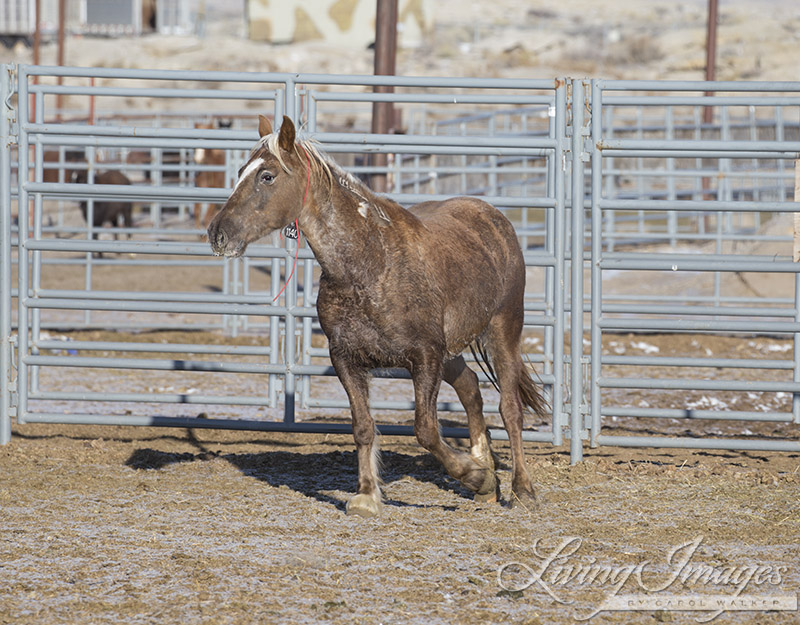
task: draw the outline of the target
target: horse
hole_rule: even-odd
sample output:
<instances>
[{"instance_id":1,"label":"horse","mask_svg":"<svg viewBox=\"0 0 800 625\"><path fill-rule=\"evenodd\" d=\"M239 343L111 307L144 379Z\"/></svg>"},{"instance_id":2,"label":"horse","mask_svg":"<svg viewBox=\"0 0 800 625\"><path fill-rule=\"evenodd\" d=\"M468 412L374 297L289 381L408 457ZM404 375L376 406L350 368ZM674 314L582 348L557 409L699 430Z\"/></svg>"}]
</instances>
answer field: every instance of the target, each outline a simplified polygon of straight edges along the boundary
<instances>
[{"instance_id":1,"label":"horse","mask_svg":"<svg viewBox=\"0 0 800 625\"><path fill-rule=\"evenodd\" d=\"M121 216L125 227L129 228L133 227L132 216L132 203L118 200L96 200L93 204L92 224L94 228L102 227L104 223L109 223L112 227L117 225ZM97 174L94 178L94 183L102 185L128 185L132 183L125 174L116 170L109 170ZM72 183L86 184L88 180L88 172L84 169L73 172ZM84 219L88 222L88 201L81 201L80 206ZM97 232L93 232L93 238L97 239ZM115 232L115 241L117 236Z\"/></svg>"},{"instance_id":2,"label":"horse","mask_svg":"<svg viewBox=\"0 0 800 625\"><path fill-rule=\"evenodd\" d=\"M370 517L380 513L382 501L377 430L368 406L370 370L391 366L409 370L413 383L415 403L414 432L419 443L439 460L449 475L461 482L478 501L497 501L500 490L485 422L477 374L467 366L461 352L475 344L483 354L500 393L500 412L510 443L512 463L512 502L534 510L537 500L525 463L522 441L523 405L542 416L547 405L521 355L520 342L524 316L525 263L513 226L499 210L475 197L456 197L441 201L427 201L408 209L375 193L329 158L310 140L298 139L292 119L284 117L280 129L274 133L267 117L259 116L259 139L250 154L227 201L208 227L208 238L214 255L242 256L248 244L288 224L298 225L321 267L317 308L319 322L328 340L331 363L349 398L358 467L358 491L346 504L346 513ZM466 411L471 450L456 450L441 438L436 410L438 393L442 380L452 385Z\"/></svg>"},{"instance_id":3,"label":"horse","mask_svg":"<svg viewBox=\"0 0 800 625\"><path fill-rule=\"evenodd\" d=\"M195 187L210 188L225 188L226 184L224 167L226 160L226 151L221 149L213 149L197 148L194 152L194 160L197 165L216 167L219 169L204 170L196 173L195 178ZM200 202L195 204L195 225L198 229L207 228L217 210L208 202ZM195 123L195 129L230 128L231 122L221 122L217 124L211 123Z\"/></svg>"}]
</instances>

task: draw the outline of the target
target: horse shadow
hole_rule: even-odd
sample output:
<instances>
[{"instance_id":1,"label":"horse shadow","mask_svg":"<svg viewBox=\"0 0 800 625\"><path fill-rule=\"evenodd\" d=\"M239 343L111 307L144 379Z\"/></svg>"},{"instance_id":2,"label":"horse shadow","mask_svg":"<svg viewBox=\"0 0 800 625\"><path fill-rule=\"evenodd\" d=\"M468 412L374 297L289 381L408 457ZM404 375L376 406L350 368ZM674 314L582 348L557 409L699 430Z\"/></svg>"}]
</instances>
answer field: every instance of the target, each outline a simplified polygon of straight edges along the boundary
<instances>
[{"instance_id":1,"label":"horse shadow","mask_svg":"<svg viewBox=\"0 0 800 625\"><path fill-rule=\"evenodd\" d=\"M308 453L281 450L250 453L224 453L207 450L202 443L190 437L198 448L198 452L166 452L143 447L134 451L124 464L139 470L160 470L172 464L206 461L219 458L228 462L246 476L265 483L275 488L287 488L344 512L347 499L355 493L358 477L356 452L339 450ZM388 484L410 477L417 481L429 483L443 490L471 500L471 493L459 483L448 476L441 465L429 454L414 455L390 451L382 451L383 470L381 476L384 483ZM384 505L398 507L431 507L431 504L409 502L384 497ZM443 505L443 509L454 509L458 506Z\"/></svg>"}]
</instances>

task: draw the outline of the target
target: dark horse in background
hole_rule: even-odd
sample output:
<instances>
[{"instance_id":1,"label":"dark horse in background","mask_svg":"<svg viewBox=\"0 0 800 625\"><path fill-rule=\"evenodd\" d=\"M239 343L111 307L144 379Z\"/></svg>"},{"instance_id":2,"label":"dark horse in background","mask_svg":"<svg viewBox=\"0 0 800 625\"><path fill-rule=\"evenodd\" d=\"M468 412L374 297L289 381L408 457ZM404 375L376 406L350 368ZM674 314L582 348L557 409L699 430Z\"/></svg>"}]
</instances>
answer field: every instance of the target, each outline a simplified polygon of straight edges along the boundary
<instances>
[{"instance_id":1,"label":"dark horse in background","mask_svg":"<svg viewBox=\"0 0 800 625\"><path fill-rule=\"evenodd\" d=\"M94 200L92 214L92 227L99 228L107 223L113 228L118 226L121 219L125 228L133 228L132 214L133 206L131 202L120 200ZM110 170L98 173L94 177L94 184L101 185L129 185L132 183L127 176L118 170ZM85 168L75 171L72 175L72 183L84 184L88 183L88 172ZM88 222L88 202L84 200L79 203L84 219ZM98 238L98 233L95 229L92 235L93 240ZM119 239L116 231L113 239ZM102 258L102 252L97 254ZM128 233L128 239L130 239L130 233Z\"/></svg>"},{"instance_id":2,"label":"dark horse in background","mask_svg":"<svg viewBox=\"0 0 800 625\"><path fill-rule=\"evenodd\" d=\"M241 256L248 244L296 220L322 268L318 299L318 315L323 330L328 337L331 361L349 399L358 458L358 493L347 502L347 514L376 515L381 507L379 456L375 424L368 408L370 369L402 366L410 371L415 392L415 436L444 466L449 474L475 493L476 500L496 500L499 488L485 423L477 377L460 354L474 343L488 352L501 395L500 412L509 437L512 460L512 503L535 506L534 491L525 465L522 442L523 405L542 415L546 406L521 357L520 342L524 311L525 265L513 226L497 209L476 198L462 197L422 203L408 210L391 200L378 196L306 141L296 141L294 123L285 116L279 131L274 133L267 118L259 116L260 140L253 149L226 204L210 224L207 235L215 255ZM436 411L438 391L443 379L454 387L468 417L471 452L455 450L441 438Z\"/></svg>"}]
</instances>

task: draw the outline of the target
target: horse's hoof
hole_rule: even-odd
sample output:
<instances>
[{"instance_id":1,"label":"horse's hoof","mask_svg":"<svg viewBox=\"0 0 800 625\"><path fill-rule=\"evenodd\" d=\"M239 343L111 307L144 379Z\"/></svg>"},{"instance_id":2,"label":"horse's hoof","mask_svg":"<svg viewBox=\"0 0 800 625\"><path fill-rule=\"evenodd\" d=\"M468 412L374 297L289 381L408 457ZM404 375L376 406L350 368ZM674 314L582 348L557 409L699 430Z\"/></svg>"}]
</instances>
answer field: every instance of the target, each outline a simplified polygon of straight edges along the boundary
<instances>
[{"instance_id":1,"label":"horse's hoof","mask_svg":"<svg viewBox=\"0 0 800 625\"><path fill-rule=\"evenodd\" d=\"M379 504L372 496L364 494L357 494L349 500L346 506L346 515L355 515L367 518L375 517L379 514L380 508Z\"/></svg>"},{"instance_id":2,"label":"horse's hoof","mask_svg":"<svg viewBox=\"0 0 800 625\"><path fill-rule=\"evenodd\" d=\"M497 492L498 488L492 491L487 493L480 493L476 492L474 495L474 501L484 503L496 503L498 500L498 494Z\"/></svg>"},{"instance_id":3,"label":"horse's hoof","mask_svg":"<svg viewBox=\"0 0 800 625\"><path fill-rule=\"evenodd\" d=\"M511 506L515 508L520 508L530 512L537 510L538 506L538 502L535 494L532 489L512 489L511 498Z\"/></svg>"},{"instance_id":4,"label":"horse's hoof","mask_svg":"<svg viewBox=\"0 0 800 625\"><path fill-rule=\"evenodd\" d=\"M493 470L486 468L472 470L463 481L464 485L474 491L474 501L485 502L497 501L498 481Z\"/></svg>"}]
</instances>

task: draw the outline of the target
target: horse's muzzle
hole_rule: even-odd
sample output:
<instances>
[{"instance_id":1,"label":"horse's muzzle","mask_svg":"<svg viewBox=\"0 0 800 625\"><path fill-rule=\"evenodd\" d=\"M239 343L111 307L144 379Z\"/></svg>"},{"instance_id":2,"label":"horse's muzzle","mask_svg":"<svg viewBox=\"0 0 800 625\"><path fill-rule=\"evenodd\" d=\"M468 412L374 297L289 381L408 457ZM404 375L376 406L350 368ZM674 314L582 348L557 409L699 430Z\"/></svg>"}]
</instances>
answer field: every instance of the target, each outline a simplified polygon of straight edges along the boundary
<instances>
[{"instance_id":1,"label":"horse's muzzle","mask_svg":"<svg viewBox=\"0 0 800 625\"><path fill-rule=\"evenodd\" d=\"M247 243L242 239L238 237L232 237L227 233L225 229L212 222L209 227L207 232L212 251L215 256L238 257L242 255L247 247Z\"/></svg>"},{"instance_id":2,"label":"horse's muzzle","mask_svg":"<svg viewBox=\"0 0 800 625\"><path fill-rule=\"evenodd\" d=\"M224 230L219 228L215 219L209 226L207 232L208 240L211 246L213 254L218 256L224 254L228 242L228 238Z\"/></svg>"}]
</instances>

